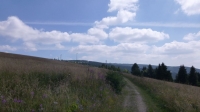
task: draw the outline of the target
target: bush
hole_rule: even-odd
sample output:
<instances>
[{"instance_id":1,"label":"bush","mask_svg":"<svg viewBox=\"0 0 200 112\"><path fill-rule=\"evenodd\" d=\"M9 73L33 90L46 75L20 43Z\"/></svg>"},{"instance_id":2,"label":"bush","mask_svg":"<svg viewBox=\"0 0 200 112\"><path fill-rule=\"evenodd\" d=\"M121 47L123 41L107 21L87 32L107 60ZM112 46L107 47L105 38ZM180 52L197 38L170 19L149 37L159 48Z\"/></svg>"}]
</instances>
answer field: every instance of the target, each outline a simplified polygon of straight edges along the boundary
<instances>
[{"instance_id":1,"label":"bush","mask_svg":"<svg viewBox=\"0 0 200 112\"><path fill-rule=\"evenodd\" d=\"M119 72L108 72L106 77L106 81L110 84L113 89L117 94L121 93L122 89L125 85L125 81L123 79L122 73L121 75Z\"/></svg>"}]
</instances>

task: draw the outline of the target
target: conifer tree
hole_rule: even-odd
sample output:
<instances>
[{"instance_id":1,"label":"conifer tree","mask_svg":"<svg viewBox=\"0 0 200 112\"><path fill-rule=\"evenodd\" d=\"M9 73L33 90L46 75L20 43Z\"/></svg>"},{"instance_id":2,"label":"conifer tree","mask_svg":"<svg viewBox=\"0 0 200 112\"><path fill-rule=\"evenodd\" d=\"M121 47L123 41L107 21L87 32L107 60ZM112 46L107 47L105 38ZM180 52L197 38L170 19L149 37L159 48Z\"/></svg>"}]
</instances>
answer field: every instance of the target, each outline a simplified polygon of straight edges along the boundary
<instances>
[{"instance_id":1,"label":"conifer tree","mask_svg":"<svg viewBox=\"0 0 200 112\"><path fill-rule=\"evenodd\" d=\"M189 77L189 84L196 86L197 86L197 79L198 81L197 76L196 69L192 66L190 70Z\"/></svg>"},{"instance_id":2,"label":"conifer tree","mask_svg":"<svg viewBox=\"0 0 200 112\"><path fill-rule=\"evenodd\" d=\"M141 76L141 73L138 65L136 64L138 63L134 63L131 69L131 73L134 75Z\"/></svg>"},{"instance_id":3,"label":"conifer tree","mask_svg":"<svg viewBox=\"0 0 200 112\"><path fill-rule=\"evenodd\" d=\"M176 82L186 84L188 83L188 79L187 72L183 64L182 66L180 66L176 79Z\"/></svg>"},{"instance_id":4,"label":"conifer tree","mask_svg":"<svg viewBox=\"0 0 200 112\"><path fill-rule=\"evenodd\" d=\"M173 81L172 77L171 72L167 70L167 66L163 63L161 65L159 64L158 68L156 70L156 78L160 80Z\"/></svg>"},{"instance_id":5,"label":"conifer tree","mask_svg":"<svg viewBox=\"0 0 200 112\"><path fill-rule=\"evenodd\" d=\"M155 78L154 75L154 71L150 63L148 66L147 74L149 74L147 76L151 78Z\"/></svg>"}]
</instances>

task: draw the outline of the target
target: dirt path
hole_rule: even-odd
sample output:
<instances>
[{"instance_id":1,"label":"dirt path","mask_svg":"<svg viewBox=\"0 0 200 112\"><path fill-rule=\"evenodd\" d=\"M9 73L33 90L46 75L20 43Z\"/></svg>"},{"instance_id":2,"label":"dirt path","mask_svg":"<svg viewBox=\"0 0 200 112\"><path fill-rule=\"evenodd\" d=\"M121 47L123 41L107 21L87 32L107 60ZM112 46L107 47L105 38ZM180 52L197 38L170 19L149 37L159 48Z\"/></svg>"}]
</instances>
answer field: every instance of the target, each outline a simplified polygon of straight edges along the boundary
<instances>
[{"instance_id":1,"label":"dirt path","mask_svg":"<svg viewBox=\"0 0 200 112\"><path fill-rule=\"evenodd\" d=\"M145 103L144 103L142 98L140 94L137 89L137 88L132 82L125 78L125 80L127 83L126 88L125 86L126 95L124 101L124 105L125 111L128 111L133 112L131 111L140 112L146 112L146 108L147 110Z\"/></svg>"}]
</instances>

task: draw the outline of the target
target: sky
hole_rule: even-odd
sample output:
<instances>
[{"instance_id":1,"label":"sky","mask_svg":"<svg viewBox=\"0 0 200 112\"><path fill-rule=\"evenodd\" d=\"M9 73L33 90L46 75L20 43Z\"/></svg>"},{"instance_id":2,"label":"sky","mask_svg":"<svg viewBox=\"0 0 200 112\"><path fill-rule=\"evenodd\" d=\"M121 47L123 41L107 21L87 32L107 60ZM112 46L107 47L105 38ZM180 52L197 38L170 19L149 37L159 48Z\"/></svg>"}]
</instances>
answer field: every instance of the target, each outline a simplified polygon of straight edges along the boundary
<instances>
[{"instance_id":1,"label":"sky","mask_svg":"<svg viewBox=\"0 0 200 112\"><path fill-rule=\"evenodd\" d=\"M95 61L113 63L127 63L131 64L135 63L142 64L148 64L157 65L163 62L168 66L178 66L182 65L200 68L200 0L31 0L22 0L18 1L14 0L0 0L0 52L6 52L55 59L59 59L70 60L74 59Z\"/></svg>"}]
</instances>

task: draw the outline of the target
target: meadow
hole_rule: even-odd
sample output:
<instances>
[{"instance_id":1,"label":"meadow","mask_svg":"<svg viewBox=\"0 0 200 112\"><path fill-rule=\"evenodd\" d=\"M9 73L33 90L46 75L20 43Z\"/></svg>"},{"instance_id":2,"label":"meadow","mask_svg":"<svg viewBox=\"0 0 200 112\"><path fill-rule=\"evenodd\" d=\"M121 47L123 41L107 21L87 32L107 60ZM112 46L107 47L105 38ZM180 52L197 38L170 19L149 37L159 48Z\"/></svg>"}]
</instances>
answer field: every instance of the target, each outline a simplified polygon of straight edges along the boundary
<instances>
[{"instance_id":1,"label":"meadow","mask_svg":"<svg viewBox=\"0 0 200 112\"><path fill-rule=\"evenodd\" d=\"M45 112L76 112L111 112L109 111L118 112L124 108L121 106L122 102L120 95L116 94L113 90L110 85L105 82L105 77L107 70L94 67L86 66L68 62L39 58L27 56L17 55L4 53L0 53L0 112L39 112L37 111Z\"/></svg>"},{"instance_id":2,"label":"meadow","mask_svg":"<svg viewBox=\"0 0 200 112\"><path fill-rule=\"evenodd\" d=\"M139 77L132 75L128 74L124 74L124 76L128 78L130 80L141 89L151 97L151 101L149 105L150 106L153 101L155 105L151 105L154 106L156 106L162 110L167 110L173 112L199 112L200 110L200 88L198 87L187 85L170 82L162 81L154 79L143 77ZM150 110L153 112L154 110L155 109ZM148 107L151 108L153 107Z\"/></svg>"}]
</instances>

